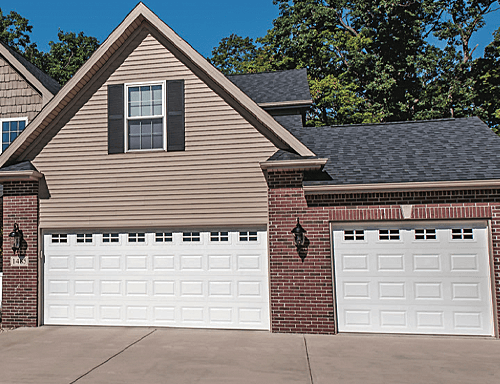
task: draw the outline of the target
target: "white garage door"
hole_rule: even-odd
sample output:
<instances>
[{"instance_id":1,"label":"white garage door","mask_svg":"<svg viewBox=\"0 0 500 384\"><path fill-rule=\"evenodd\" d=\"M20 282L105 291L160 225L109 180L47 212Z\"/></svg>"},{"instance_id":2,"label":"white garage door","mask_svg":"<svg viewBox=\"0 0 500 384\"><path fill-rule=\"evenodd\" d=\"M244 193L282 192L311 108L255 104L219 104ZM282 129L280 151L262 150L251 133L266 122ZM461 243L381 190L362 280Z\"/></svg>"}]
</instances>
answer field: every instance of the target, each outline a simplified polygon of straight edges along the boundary
<instances>
[{"instance_id":1,"label":"white garage door","mask_svg":"<svg viewBox=\"0 0 500 384\"><path fill-rule=\"evenodd\" d=\"M44 324L169 326L214 328L269 329L268 269L266 232L145 232L123 233L118 231L102 233L69 233L61 232L44 234Z\"/></svg>"},{"instance_id":2,"label":"white garage door","mask_svg":"<svg viewBox=\"0 0 500 384\"><path fill-rule=\"evenodd\" d=\"M413 333L430 334L493 335L493 319L491 281L488 247L488 233L485 223L472 222L459 224L426 222L410 224L398 224L388 227L361 226L333 230L336 296L337 300L338 328L340 332Z\"/></svg>"}]
</instances>

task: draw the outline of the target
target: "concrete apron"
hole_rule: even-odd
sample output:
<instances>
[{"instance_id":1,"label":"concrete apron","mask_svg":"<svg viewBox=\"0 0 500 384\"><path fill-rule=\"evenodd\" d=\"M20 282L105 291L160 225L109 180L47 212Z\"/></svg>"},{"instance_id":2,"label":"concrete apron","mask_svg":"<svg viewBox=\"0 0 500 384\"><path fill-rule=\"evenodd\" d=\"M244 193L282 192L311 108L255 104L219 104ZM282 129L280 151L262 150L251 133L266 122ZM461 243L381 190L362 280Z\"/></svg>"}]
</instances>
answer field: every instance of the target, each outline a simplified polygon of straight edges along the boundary
<instances>
[{"instance_id":1,"label":"concrete apron","mask_svg":"<svg viewBox=\"0 0 500 384\"><path fill-rule=\"evenodd\" d=\"M481 338L466 338L346 335L337 336L276 334L265 332L206 330L162 328L80 327L46 327L21 329L0 334L0 383L42 384L135 383L147 384L152 383L322 383L500 383L500 340Z\"/></svg>"}]
</instances>

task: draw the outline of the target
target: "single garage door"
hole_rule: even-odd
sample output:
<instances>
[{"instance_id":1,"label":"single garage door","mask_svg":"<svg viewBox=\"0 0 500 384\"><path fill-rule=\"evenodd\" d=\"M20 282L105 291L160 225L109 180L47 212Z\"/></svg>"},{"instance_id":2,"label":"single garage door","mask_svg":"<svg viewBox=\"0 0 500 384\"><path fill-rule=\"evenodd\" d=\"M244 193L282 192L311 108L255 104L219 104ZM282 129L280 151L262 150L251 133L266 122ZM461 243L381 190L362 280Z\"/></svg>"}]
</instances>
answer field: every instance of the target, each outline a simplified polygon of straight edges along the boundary
<instances>
[{"instance_id":1,"label":"single garage door","mask_svg":"<svg viewBox=\"0 0 500 384\"><path fill-rule=\"evenodd\" d=\"M364 225L333 230L335 278L339 332L413 333L426 334L493 335L492 293L488 245L488 232L485 222L445 223L422 222L410 224L402 223L386 226Z\"/></svg>"},{"instance_id":2,"label":"single garage door","mask_svg":"<svg viewBox=\"0 0 500 384\"><path fill-rule=\"evenodd\" d=\"M265 231L229 232L122 232L118 231L69 233L59 231L44 234L44 324L169 326L211 328L269 329L267 238Z\"/></svg>"}]
</instances>

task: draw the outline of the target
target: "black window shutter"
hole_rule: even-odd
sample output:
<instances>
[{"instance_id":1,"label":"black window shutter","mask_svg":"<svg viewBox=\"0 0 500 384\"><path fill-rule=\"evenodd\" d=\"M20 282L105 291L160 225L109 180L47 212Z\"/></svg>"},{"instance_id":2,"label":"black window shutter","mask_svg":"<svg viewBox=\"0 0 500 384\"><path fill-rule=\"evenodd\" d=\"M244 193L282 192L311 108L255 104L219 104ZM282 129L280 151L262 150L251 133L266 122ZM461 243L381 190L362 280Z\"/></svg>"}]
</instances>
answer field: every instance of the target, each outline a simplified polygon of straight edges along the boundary
<instances>
[{"instance_id":1,"label":"black window shutter","mask_svg":"<svg viewBox=\"0 0 500 384\"><path fill-rule=\"evenodd\" d=\"M166 94L167 100L167 151L185 151L185 129L184 106L184 80L173 80L171 81L167 81L167 90Z\"/></svg>"},{"instance_id":2,"label":"black window shutter","mask_svg":"<svg viewBox=\"0 0 500 384\"><path fill-rule=\"evenodd\" d=\"M124 153L124 99L124 84L119 84L117 85L108 85L108 154Z\"/></svg>"}]
</instances>

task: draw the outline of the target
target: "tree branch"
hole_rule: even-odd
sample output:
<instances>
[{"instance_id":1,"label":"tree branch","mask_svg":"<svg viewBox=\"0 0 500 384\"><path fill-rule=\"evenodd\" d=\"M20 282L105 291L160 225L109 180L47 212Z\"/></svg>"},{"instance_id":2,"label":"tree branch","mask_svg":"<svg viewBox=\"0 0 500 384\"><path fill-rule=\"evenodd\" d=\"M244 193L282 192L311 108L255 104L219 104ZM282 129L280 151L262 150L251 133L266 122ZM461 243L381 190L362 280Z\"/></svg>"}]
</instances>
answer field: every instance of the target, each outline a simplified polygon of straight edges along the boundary
<instances>
[{"instance_id":1,"label":"tree branch","mask_svg":"<svg viewBox=\"0 0 500 384\"><path fill-rule=\"evenodd\" d=\"M357 37L359 37L359 33L353 28L346 23L343 18L341 13L339 12L337 12L337 16L340 22L344 28L348 30L354 35Z\"/></svg>"}]
</instances>

